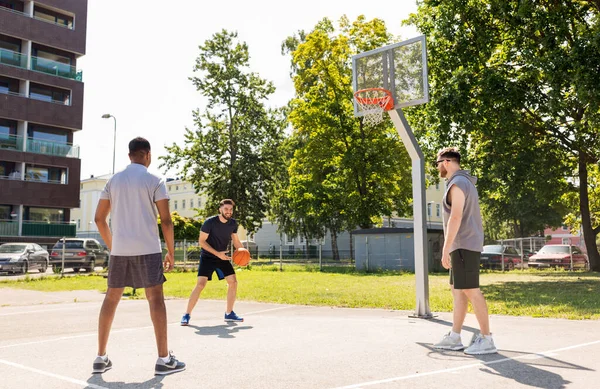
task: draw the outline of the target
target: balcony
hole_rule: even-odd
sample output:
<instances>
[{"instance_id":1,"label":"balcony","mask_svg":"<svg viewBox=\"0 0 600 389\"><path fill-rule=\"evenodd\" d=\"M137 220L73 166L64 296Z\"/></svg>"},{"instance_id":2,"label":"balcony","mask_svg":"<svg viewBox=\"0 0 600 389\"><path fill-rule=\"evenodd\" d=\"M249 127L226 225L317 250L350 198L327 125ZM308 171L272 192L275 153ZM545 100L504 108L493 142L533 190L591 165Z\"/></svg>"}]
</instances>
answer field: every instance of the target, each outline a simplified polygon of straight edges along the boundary
<instances>
[{"instance_id":1,"label":"balcony","mask_svg":"<svg viewBox=\"0 0 600 389\"><path fill-rule=\"evenodd\" d=\"M22 227L22 236L53 236L60 237L64 236L68 237L72 237L76 236L76 224L72 223L44 222L24 221Z\"/></svg>"},{"instance_id":2,"label":"balcony","mask_svg":"<svg viewBox=\"0 0 600 389\"><path fill-rule=\"evenodd\" d=\"M78 81L82 81L82 71L77 71L75 67L67 64L43 58L32 56L31 66L31 70L48 74L60 77L71 79Z\"/></svg>"},{"instance_id":3,"label":"balcony","mask_svg":"<svg viewBox=\"0 0 600 389\"><path fill-rule=\"evenodd\" d=\"M22 232L21 236L31 236L54 237L72 237L76 236L76 224L64 222L47 222L23 221L22 226ZM0 236L18 236L18 221L6 220L0 220Z\"/></svg>"},{"instance_id":4,"label":"balcony","mask_svg":"<svg viewBox=\"0 0 600 389\"><path fill-rule=\"evenodd\" d=\"M25 69L27 69L27 56L17 52L11 50L0 48L0 63L11 66L18 67Z\"/></svg>"},{"instance_id":5,"label":"balcony","mask_svg":"<svg viewBox=\"0 0 600 389\"><path fill-rule=\"evenodd\" d=\"M57 156L72 158L79 158L79 146L36 139L28 138L27 141L27 152Z\"/></svg>"},{"instance_id":6,"label":"balcony","mask_svg":"<svg viewBox=\"0 0 600 389\"><path fill-rule=\"evenodd\" d=\"M4 135L0 136L0 149L7 149L11 150L22 151L23 149L23 137L21 137L14 135Z\"/></svg>"},{"instance_id":7,"label":"balcony","mask_svg":"<svg viewBox=\"0 0 600 389\"><path fill-rule=\"evenodd\" d=\"M71 158L79 158L79 146L75 145L41 140L27 137L26 152L56 156ZM12 135L0 137L0 149L6 149L19 151L23 151L23 137Z\"/></svg>"}]
</instances>

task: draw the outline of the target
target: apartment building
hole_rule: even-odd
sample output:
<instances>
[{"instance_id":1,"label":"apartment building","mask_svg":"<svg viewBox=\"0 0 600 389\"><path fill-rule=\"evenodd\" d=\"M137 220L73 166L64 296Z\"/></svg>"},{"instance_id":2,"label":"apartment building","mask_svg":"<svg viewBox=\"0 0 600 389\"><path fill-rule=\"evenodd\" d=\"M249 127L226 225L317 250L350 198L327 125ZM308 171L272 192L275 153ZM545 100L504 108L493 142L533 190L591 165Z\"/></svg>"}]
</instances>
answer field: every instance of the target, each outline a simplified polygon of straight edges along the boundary
<instances>
[{"instance_id":1,"label":"apartment building","mask_svg":"<svg viewBox=\"0 0 600 389\"><path fill-rule=\"evenodd\" d=\"M71 221L76 227L76 232L77 236L86 237L99 238L99 232L94 221L94 216L101 193L112 174L98 176L92 176L86 179L82 179L80 183L80 203L79 207L72 210L71 215ZM200 208L203 204L203 196L196 194L192 184L186 181L179 179L168 178L166 183L170 198L169 204L171 212L177 211L181 216L192 218L197 218L195 208Z\"/></svg>"},{"instance_id":2,"label":"apartment building","mask_svg":"<svg viewBox=\"0 0 600 389\"><path fill-rule=\"evenodd\" d=\"M180 215L189 218L198 218L196 209L198 209L204 206L205 197L202 196L196 193L192 184L179 178L173 179L169 178L166 183L170 198L170 211L172 212L176 211ZM215 209L215 215L217 212Z\"/></svg>"},{"instance_id":3,"label":"apartment building","mask_svg":"<svg viewBox=\"0 0 600 389\"><path fill-rule=\"evenodd\" d=\"M79 207L80 171L79 147L73 144L74 133L82 129L84 84L81 71L77 69L77 60L85 54L86 40L87 0L0 0L0 242L13 241L34 241L41 244L51 244L63 236L74 236L77 228L71 221L71 209Z\"/></svg>"}]
</instances>

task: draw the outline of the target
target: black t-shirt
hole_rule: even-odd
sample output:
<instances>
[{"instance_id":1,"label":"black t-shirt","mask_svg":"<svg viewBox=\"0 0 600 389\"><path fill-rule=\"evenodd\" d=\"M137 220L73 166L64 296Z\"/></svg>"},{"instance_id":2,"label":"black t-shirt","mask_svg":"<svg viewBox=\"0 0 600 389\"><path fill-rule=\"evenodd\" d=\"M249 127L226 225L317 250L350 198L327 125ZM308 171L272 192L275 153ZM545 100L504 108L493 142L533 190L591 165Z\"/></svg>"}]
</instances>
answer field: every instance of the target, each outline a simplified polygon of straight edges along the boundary
<instances>
[{"instance_id":1,"label":"black t-shirt","mask_svg":"<svg viewBox=\"0 0 600 389\"><path fill-rule=\"evenodd\" d=\"M205 220L201 228L201 231L208 234L207 243L214 249L219 252L226 251L228 245L231 240L231 234L237 233L238 226L236 220L232 218L225 223L221 222L218 215L216 215ZM220 259L214 255L202 248L201 256L205 258Z\"/></svg>"}]
</instances>

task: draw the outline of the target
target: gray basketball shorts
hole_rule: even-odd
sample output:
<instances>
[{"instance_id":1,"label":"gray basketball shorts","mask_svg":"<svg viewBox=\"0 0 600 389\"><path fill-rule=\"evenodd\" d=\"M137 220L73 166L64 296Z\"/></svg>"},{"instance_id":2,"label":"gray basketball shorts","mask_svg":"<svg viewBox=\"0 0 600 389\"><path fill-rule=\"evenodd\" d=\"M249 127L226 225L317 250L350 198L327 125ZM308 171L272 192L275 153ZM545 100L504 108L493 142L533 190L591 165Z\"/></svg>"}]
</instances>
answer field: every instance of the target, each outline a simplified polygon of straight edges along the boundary
<instances>
[{"instance_id":1,"label":"gray basketball shorts","mask_svg":"<svg viewBox=\"0 0 600 389\"><path fill-rule=\"evenodd\" d=\"M163 271L163 259L161 253L133 256L125 256L111 255L109 263L108 274L108 288L122 288L126 287L141 288L146 288L163 284L166 280Z\"/></svg>"},{"instance_id":2,"label":"gray basketball shorts","mask_svg":"<svg viewBox=\"0 0 600 389\"><path fill-rule=\"evenodd\" d=\"M454 289L472 289L479 288L480 251L478 252L462 249L458 249L450 253L451 260L450 281L450 285L454 285Z\"/></svg>"}]
</instances>

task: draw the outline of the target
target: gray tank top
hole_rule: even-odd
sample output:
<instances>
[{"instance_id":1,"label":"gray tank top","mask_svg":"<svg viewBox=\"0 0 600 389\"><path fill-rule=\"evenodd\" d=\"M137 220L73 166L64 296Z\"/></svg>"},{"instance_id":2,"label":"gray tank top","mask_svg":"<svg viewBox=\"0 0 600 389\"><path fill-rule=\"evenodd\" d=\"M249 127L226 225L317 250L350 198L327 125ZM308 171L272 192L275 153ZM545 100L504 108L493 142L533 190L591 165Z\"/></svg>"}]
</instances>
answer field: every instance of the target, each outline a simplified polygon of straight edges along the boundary
<instances>
[{"instance_id":1,"label":"gray tank top","mask_svg":"<svg viewBox=\"0 0 600 389\"><path fill-rule=\"evenodd\" d=\"M478 193L475 185L478 179L470 175L468 171L463 170L459 170L449 179L446 185L446 191L443 197L443 223L444 231L446 231L448 221L450 216L451 206L448 202L447 199L450 188L455 185L465 194L465 202L461 224L454 241L450 249L450 252L460 249L464 249L479 252L483 251L483 244L484 238L481 214L479 203Z\"/></svg>"}]
</instances>

